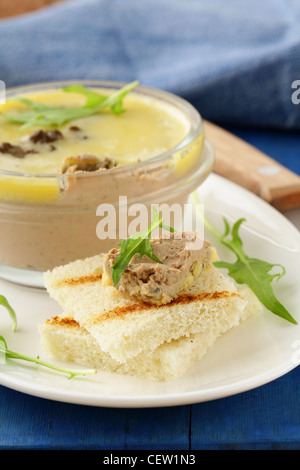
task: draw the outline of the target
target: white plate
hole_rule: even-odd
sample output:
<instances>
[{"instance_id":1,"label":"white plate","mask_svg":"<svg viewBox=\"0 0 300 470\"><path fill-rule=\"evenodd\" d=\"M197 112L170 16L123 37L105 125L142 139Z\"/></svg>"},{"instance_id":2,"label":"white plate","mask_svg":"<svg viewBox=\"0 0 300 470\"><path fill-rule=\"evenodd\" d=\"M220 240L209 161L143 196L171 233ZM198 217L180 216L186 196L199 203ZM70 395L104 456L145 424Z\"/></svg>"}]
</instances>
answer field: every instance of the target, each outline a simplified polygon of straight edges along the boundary
<instances>
[{"instance_id":1,"label":"white plate","mask_svg":"<svg viewBox=\"0 0 300 470\"><path fill-rule=\"evenodd\" d=\"M206 401L232 395L255 388L276 379L300 364L300 325L294 325L265 310L262 315L252 318L219 339L212 350L180 379L165 383L153 383L143 379L99 372L91 376L78 376L70 380L65 375L21 361L12 361L0 365L0 384L31 395L64 402L96 406L119 407L148 407L182 405ZM212 173L198 191L204 205L206 214L219 229L223 229L223 215L232 223L243 216L248 220L242 225L240 233L244 242L244 247L247 254L274 263L282 263L286 268L286 275L273 285L276 295L300 324L300 301L299 277L300 255L300 233L290 221L259 198L240 187ZM14 334L11 330L12 325L8 314L1 307L0 332L6 340L10 349L46 359L40 345L37 325L48 317L60 313L60 308L45 292L12 284L6 281L0 281L0 293L5 295L16 311L18 320L18 330ZM231 260L231 254L214 241L222 258Z\"/></svg>"}]
</instances>

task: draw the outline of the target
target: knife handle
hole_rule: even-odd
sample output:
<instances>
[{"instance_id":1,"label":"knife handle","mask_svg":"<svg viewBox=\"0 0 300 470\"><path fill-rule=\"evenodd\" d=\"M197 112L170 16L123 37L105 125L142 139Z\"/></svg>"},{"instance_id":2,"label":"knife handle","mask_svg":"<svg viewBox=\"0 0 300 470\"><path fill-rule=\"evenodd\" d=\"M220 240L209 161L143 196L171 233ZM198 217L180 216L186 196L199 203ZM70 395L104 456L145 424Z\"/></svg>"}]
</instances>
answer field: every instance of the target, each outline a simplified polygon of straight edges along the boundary
<instances>
[{"instance_id":1,"label":"knife handle","mask_svg":"<svg viewBox=\"0 0 300 470\"><path fill-rule=\"evenodd\" d=\"M277 209L281 211L300 207L300 177L296 174L262 152L240 138L212 123L204 120L204 131L206 136L214 148L215 154L215 161L214 172L236 183L254 193L269 203Z\"/></svg>"}]
</instances>

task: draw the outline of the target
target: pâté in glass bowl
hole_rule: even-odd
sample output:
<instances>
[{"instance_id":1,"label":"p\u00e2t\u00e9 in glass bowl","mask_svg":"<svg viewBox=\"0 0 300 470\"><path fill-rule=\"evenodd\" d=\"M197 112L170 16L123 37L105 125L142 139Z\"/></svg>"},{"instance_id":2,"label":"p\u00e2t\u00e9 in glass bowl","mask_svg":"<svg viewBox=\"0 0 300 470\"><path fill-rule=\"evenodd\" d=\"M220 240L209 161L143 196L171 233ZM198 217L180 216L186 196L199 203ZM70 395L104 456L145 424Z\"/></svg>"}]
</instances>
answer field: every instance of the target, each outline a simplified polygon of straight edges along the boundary
<instances>
[{"instance_id":1,"label":"p\u00e2t\u00e9 in glass bowl","mask_svg":"<svg viewBox=\"0 0 300 470\"><path fill-rule=\"evenodd\" d=\"M60 265L108 251L120 241L121 201L126 200L126 209L141 203L150 209L153 204L185 204L191 193L205 180L212 170L214 162L214 155L212 147L205 137L202 118L197 110L185 100L169 92L142 86L136 82L126 83L103 81L65 81L29 85L7 90L7 99L0 109L0 277L21 284L36 287L44 287L43 272ZM114 208L116 224L116 239L100 236L97 230L99 223L99 208L108 205Z\"/></svg>"}]
</instances>

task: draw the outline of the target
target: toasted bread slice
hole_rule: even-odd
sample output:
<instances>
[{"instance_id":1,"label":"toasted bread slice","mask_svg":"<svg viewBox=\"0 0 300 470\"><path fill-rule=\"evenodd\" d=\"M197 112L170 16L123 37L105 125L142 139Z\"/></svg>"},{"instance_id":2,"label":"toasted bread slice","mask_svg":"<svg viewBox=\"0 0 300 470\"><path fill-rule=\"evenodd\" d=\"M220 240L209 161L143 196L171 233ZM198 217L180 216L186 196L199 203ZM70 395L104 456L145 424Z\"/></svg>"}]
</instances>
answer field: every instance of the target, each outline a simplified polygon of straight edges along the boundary
<instances>
[{"instance_id":1,"label":"toasted bread slice","mask_svg":"<svg viewBox=\"0 0 300 470\"><path fill-rule=\"evenodd\" d=\"M54 360L73 362L83 366L121 374L127 374L142 377L154 381L160 381L173 380L187 372L190 367L207 353L215 343L218 338L237 324L260 310L260 305L253 293L248 289L243 289L241 294L247 301L247 306L241 311L236 303L231 304L231 310L224 317L218 316L211 326L198 333L165 342L153 351L141 353L121 364L111 357L109 353L102 351L98 341L84 328L69 315L56 316L48 320L39 327L43 345L45 350Z\"/></svg>"},{"instance_id":2,"label":"toasted bread slice","mask_svg":"<svg viewBox=\"0 0 300 470\"><path fill-rule=\"evenodd\" d=\"M231 280L221 274L213 265L209 265L193 283L187 286L181 297L165 305L156 306L138 303L133 300L124 298L113 286L102 286L103 255L71 263L57 268L45 274L45 282L49 294L61 304L65 313L78 322L80 326L89 332L97 342L102 351L109 354L114 361L125 364L129 360L143 354L150 354L163 344L199 333L203 333L209 335L211 331L223 331L238 324L243 317L247 309L247 300L239 293Z\"/></svg>"}]
</instances>

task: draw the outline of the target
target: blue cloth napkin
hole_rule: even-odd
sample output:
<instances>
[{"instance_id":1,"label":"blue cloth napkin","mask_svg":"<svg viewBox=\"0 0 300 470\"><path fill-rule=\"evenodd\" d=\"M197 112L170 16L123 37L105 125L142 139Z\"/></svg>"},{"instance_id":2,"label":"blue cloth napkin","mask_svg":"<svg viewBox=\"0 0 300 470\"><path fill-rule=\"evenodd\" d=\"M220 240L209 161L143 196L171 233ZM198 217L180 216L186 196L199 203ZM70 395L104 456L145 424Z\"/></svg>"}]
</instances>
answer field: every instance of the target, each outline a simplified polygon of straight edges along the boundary
<instances>
[{"instance_id":1,"label":"blue cloth napkin","mask_svg":"<svg viewBox=\"0 0 300 470\"><path fill-rule=\"evenodd\" d=\"M194 104L205 118L220 123L238 124L273 127L283 129L300 129L300 67L300 2L295 0L214 0L68 0L38 11L13 18L0 20L0 78L8 87L36 82L67 79L101 79L127 81L138 79L142 85L161 88L183 96Z\"/></svg>"}]
</instances>

